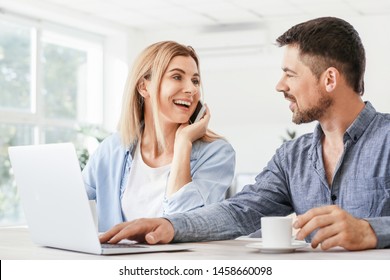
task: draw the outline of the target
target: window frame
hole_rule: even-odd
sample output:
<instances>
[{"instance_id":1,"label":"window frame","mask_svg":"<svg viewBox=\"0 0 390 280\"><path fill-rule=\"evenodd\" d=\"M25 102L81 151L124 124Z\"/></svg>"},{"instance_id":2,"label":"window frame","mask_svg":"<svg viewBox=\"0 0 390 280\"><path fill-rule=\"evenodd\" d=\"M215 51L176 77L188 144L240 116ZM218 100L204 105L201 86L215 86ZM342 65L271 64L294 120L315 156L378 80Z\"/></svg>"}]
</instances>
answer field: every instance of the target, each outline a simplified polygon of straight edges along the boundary
<instances>
[{"instance_id":1,"label":"window frame","mask_svg":"<svg viewBox=\"0 0 390 280\"><path fill-rule=\"evenodd\" d=\"M58 127L75 128L77 124L81 123L102 124L103 120L103 81L99 85L95 83L94 90L88 90L78 97L78 107L86 108L91 111L88 107L94 107L90 116L81 119L79 115L74 119L63 119L49 118L43 115L44 109L42 91L42 67L41 63L38 59L42 53L42 40L45 40L45 34L64 39L62 46L71 47L75 49L80 49L85 51L89 44L91 49L96 48L100 50L100 67L92 67L97 71L101 81L103 80L104 58L104 40L103 36L80 30L52 23L14 15L0 14L0 19L25 27L31 28L31 64L30 71L31 79L30 85L31 103L31 107L29 112L20 111L15 109L0 108L0 123L7 124L29 124L37 127L37 135L35 135L33 144L40 144L45 142L44 133L44 128L54 126ZM89 86L94 84L91 80L94 78L87 77ZM66 42L70 37L74 41L73 45ZM86 48L73 47L78 44ZM91 91L98 94L92 96ZM93 102L95 106L87 106ZM89 50L87 56L93 51Z\"/></svg>"},{"instance_id":2,"label":"window frame","mask_svg":"<svg viewBox=\"0 0 390 280\"><path fill-rule=\"evenodd\" d=\"M0 13L0 19L15 25L28 28L30 29L30 50L31 54L30 63L30 99L31 97L30 109L25 111L12 108L0 108L0 125L26 125L32 127L32 135L30 144L42 144L46 142L45 135L45 130L52 128L61 128L73 130L77 133L77 128L82 124L94 125L99 126L103 124L103 118L104 110L103 106L104 92L104 66L105 36L78 29L26 17ZM43 93L42 89L43 83L42 61L40 59L43 53L43 41L48 42L47 36L52 36L56 33L55 37L64 39L63 44L57 44L60 46L86 51L87 57L87 68L89 68L92 60L95 64L92 70L87 72L94 72L93 78L89 73L85 76L86 79L87 89L78 94L77 99L77 107L80 107L86 111L86 115L80 115L77 110L75 119L64 119L49 117L44 115ZM25 223L22 212L21 220L0 220L0 226L16 225ZM17 205L21 210L20 201L16 201ZM90 59L91 54L94 58ZM67 39L70 44L66 43ZM10 188L15 187L11 185Z\"/></svg>"}]
</instances>

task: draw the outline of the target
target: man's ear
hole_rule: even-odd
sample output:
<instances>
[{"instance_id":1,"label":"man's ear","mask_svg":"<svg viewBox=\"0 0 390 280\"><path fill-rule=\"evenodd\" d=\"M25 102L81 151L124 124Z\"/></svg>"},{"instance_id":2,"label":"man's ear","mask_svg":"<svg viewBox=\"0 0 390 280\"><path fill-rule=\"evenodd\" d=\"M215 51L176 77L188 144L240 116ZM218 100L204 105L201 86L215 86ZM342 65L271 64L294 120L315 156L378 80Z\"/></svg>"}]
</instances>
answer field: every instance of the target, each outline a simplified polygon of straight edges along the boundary
<instances>
[{"instance_id":1,"label":"man's ear","mask_svg":"<svg viewBox=\"0 0 390 280\"><path fill-rule=\"evenodd\" d=\"M336 68L332 67L329 67L325 72L324 81L325 84L325 88L327 92L333 92L336 87L339 80L339 72Z\"/></svg>"},{"instance_id":2,"label":"man's ear","mask_svg":"<svg viewBox=\"0 0 390 280\"><path fill-rule=\"evenodd\" d=\"M148 81L147 80L143 78L138 84L137 87L137 89L141 96L145 98L148 97L149 97L149 93L147 87L148 85Z\"/></svg>"}]
</instances>

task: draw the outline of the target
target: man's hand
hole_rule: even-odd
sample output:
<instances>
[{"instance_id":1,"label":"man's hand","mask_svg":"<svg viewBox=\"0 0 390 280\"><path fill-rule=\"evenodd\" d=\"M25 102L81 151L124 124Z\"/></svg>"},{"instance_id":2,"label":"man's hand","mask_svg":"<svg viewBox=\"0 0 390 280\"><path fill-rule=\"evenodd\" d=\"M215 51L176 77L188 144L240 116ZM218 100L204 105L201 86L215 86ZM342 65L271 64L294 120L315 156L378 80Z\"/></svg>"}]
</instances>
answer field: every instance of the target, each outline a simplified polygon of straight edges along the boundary
<instances>
[{"instance_id":1,"label":"man's hand","mask_svg":"<svg viewBox=\"0 0 390 280\"><path fill-rule=\"evenodd\" d=\"M315 248L321 243L321 250L327 250L333 247L340 246L348 250L362 250L375 248L377 243L377 238L373 230L368 222L362 219L357 219L344 210L334 205L328 206L314 208L306 212L305 214L297 216L297 219L293 226L297 229L300 229L296 236L297 239L304 239L315 230L318 230L314 236L311 243L312 247Z\"/></svg>"},{"instance_id":2,"label":"man's hand","mask_svg":"<svg viewBox=\"0 0 390 280\"><path fill-rule=\"evenodd\" d=\"M125 222L117 225L112 228L103 234L99 238L101 243L110 243L114 244L117 243L123 239L135 240L139 242L146 242L150 244L164 243L162 244L168 243L172 241L174 236L174 229L171 223L167 220L163 218L153 218L149 219L139 219L129 222Z\"/></svg>"}]
</instances>

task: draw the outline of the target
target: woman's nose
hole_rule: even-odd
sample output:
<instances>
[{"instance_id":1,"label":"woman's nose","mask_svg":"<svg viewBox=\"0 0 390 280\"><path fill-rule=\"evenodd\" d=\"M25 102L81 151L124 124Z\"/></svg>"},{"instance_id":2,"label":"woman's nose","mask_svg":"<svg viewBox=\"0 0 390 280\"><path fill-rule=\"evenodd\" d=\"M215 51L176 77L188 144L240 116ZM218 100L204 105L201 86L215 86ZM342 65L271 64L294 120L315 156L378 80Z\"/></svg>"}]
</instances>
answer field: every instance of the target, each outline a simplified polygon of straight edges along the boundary
<instances>
[{"instance_id":1,"label":"woman's nose","mask_svg":"<svg viewBox=\"0 0 390 280\"><path fill-rule=\"evenodd\" d=\"M191 81L189 84L188 82L185 89L185 93L189 94L190 95L195 95L198 91L197 85L196 87Z\"/></svg>"}]
</instances>

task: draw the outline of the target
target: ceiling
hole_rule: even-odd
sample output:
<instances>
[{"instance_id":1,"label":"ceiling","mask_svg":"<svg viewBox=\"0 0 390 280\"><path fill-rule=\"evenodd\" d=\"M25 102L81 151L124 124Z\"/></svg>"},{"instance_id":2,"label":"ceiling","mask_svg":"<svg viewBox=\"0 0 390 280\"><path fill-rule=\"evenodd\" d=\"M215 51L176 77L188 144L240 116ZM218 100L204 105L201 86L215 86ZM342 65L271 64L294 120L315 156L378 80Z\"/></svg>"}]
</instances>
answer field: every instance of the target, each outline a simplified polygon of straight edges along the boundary
<instances>
[{"instance_id":1,"label":"ceiling","mask_svg":"<svg viewBox=\"0 0 390 280\"><path fill-rule=\"evenodd\" d=\"M34 10L36 16L48 18L52 20L60 14L81 18L86 18L105 23L126 28L147 29L202 27L213 28L213 27L230 26L230 27L263 23L267 21L289 17L313 17L329 15L336 16L357 16L390 15L390 0L384 0L1 0L0 6L4 11L11 10L21 11L25 14L27 10ZM46 11L46 13L40 13L36 11Z\"/></svg>"}]
</instances>

